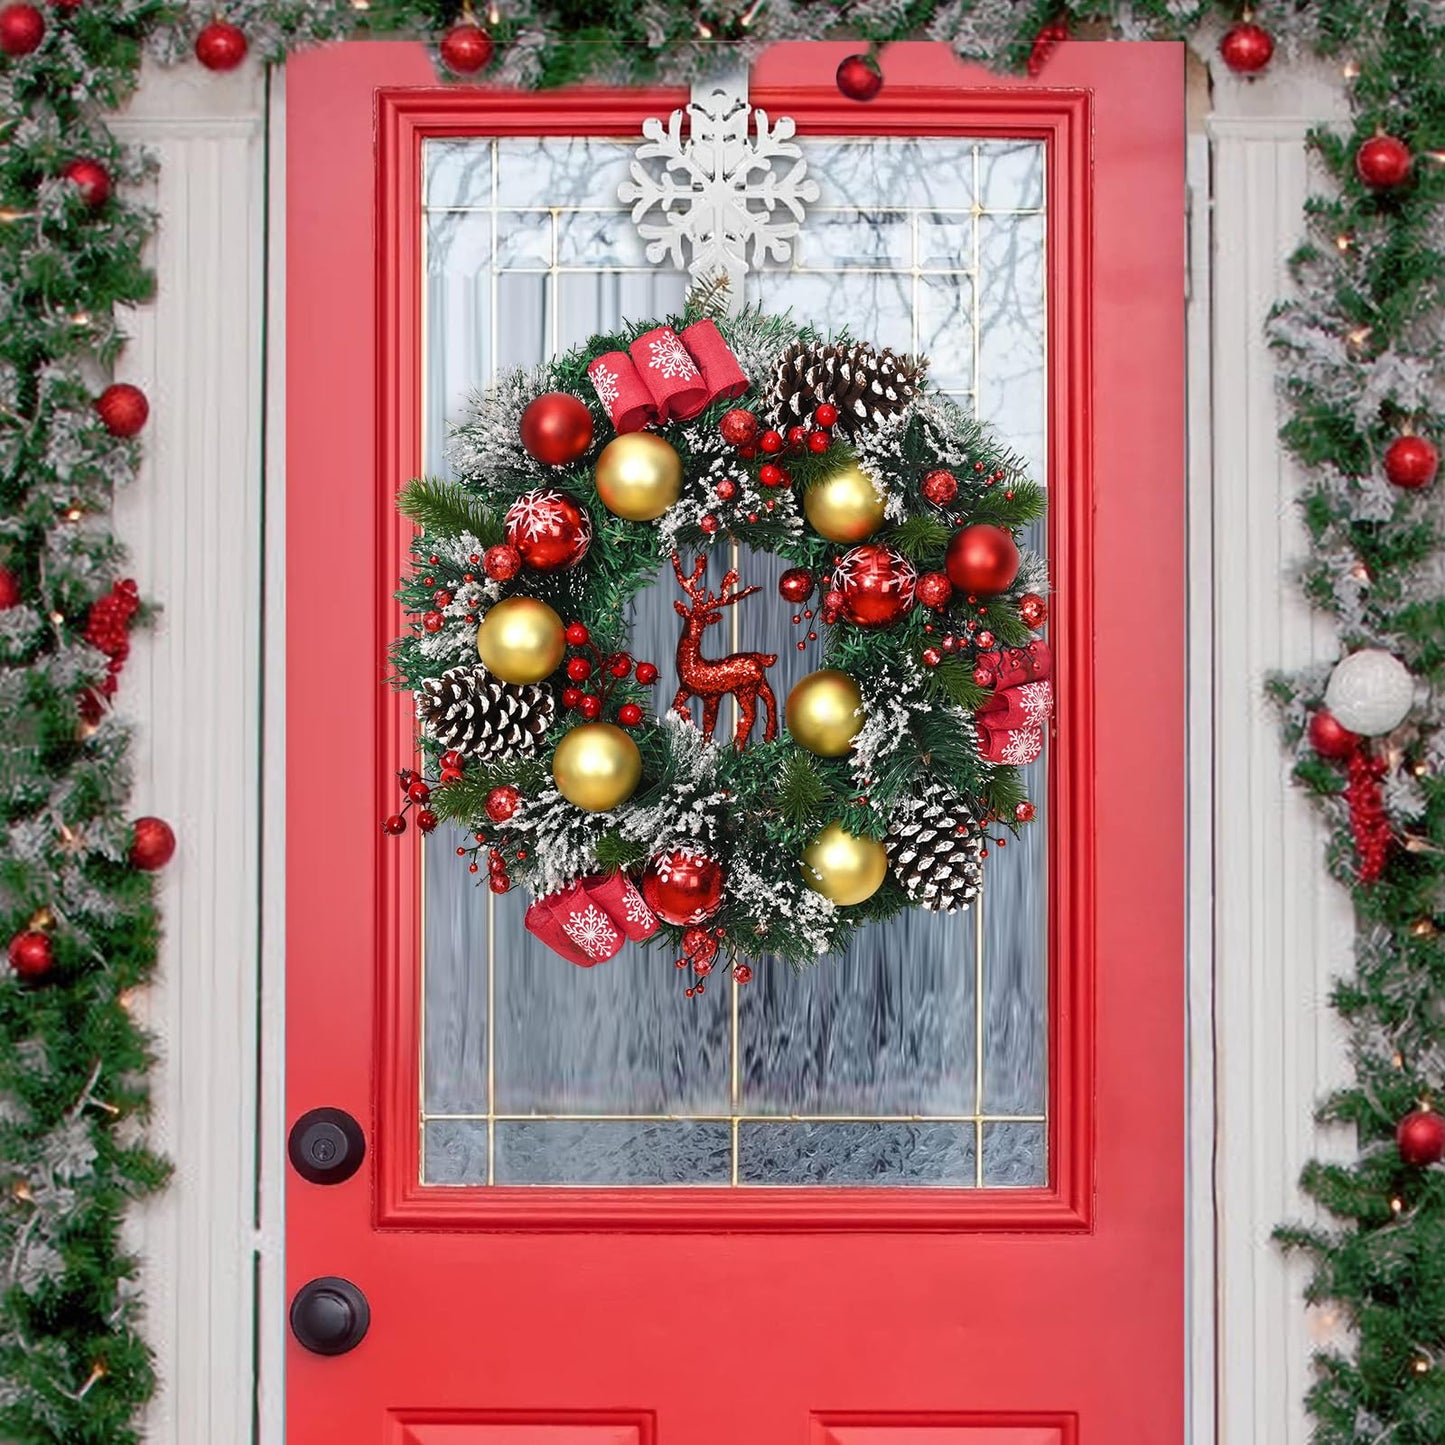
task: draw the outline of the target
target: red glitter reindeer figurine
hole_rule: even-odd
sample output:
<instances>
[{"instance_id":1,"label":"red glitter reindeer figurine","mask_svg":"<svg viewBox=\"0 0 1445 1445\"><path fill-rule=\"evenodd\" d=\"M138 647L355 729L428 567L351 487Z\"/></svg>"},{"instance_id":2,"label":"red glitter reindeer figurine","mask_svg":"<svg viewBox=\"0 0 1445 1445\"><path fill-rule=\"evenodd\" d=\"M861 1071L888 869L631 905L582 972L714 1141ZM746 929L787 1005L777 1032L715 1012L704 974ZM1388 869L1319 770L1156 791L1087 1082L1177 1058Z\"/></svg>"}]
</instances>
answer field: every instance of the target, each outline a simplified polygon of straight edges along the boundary
<instances>
[{"instance_id":1,"label":"red glitter reindeer figurine","mask_svg":"<svg viewBox=\"0 0 1445 1445\"><path fill-rule=\"evenodd\" d=\"M723 579L721 590L716 596L699 584L706 568L706 556L697 558L690 577L685 578L677 552L671 554L675 576L690 600L688 608L674 600L674 607L685 623L675 656L681 685L671 705L679 713L687 712L692 696L703 700L703 735L712 738L723 695L734 694L739 712L734 742L740 748L748 739L756 719L759 697L766 706L765 742L777 737L777 700L766 679L765 670L776 662L777 654L742 651L714 661L701 656L701 638L707 628L721 621L721 610L760 590L756 585L732 592L739 579L736 570L730 570Z\"/></svg>"}]
</instances>

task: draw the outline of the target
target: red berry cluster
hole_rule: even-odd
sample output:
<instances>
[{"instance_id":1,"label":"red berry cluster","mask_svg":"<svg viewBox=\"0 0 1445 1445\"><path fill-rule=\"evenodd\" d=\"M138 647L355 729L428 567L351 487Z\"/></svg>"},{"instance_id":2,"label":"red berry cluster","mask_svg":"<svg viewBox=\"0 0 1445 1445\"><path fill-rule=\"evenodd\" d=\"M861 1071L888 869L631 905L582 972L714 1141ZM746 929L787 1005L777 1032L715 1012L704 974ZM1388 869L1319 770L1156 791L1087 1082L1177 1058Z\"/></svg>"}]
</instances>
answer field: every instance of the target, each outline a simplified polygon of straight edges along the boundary
<instances>
[{"instance_id":1,"label":"red berry cluster","mask_svg":"<svg viewBox=\"0 0 1445 1445\"><path fill-rule=\"evenodd\" d=\"M401 811L388 816L382 823L383 832L390 836L399 836L405 832L407 827L406 814L415 806L418 810L414 819L418 829L424 833L430 833L437 825L437 816L429 807L431 788L416 772L408 769L399 771L397 778L404 799ZM454 757L460 760L460 754L448 753L446 757ZM461 773L458 767L457 776Z\"/></svg>"},{"instance_id":2,"label":"red berry cluster","mask_svg":"<svg viewBox=\"0 0 1445 1445\"><path fill-rule=\"evenodd\" d=\"M1027 63L1027 73L1032 78L1036 78L1041 72L1055 46L1069 38L1067 24L1061 20L1044 25L1036 34Z\"/></svg>"},{"instance_id":3,"label":"red berry cluster","mask_svg":"<svg viewBox=\"0 0 1445 1445\"><path fill-rule=\"evenodd\" d=\"M1367 748L1361 747L1352 752L1347 763L1348 780L1345 793L1356 851L1358 877L1362 883L1373 883L1383 872L1393 834L1385 808L1382 781L1389 767L1386 761L1373 755Z\"/></svg>"},{"instance_id":4,"label":"red berry cluster","mask_svg":"<svg viewBox=\"0 0 1445 1445\"><path fill-rule=\"evenodd\" d=\"M600 717L618 684L634 675L642 686L652 685L659 676L659 669L651 662L636 662L628 653L622 652L604 656L592 641L589 629L579 621L574 621L565 628L565 639L569 647L578 651L568 659L565 668L570 683L562 692L562 703L565 709L579 712L585 720L592 721ZM625 727L637 727L644 719L643 709L636 702L625 702L617 709L616 720Z\"/></svg>"},{"instance_id":5,"label":"red berry cluster","mask_svg":"<svg viewBox=\"0 0 1445 1445\"><path fill-rule=\"evenodd\" d=\"M837 408L824 402L815 409L811 426L793 425L785 434L775 429L762 429L757 415L748 409L735 408L724 415L718 426L724 439L736 449L741 460L753 461L761 451L766 459L759 465L757 480L767 490L791 486L792 476L780 462L791 451L806 451L814 455L824 455L832 445L831 429L838 420ZM720 500L728 501L736 496L736 482L724 477L714 489ZM700 522L703 531L711 533L718 531L719 522L708 514ZM759 520L758 513L748 513L748 522L755 523ZM770 500L764 503L765 510L773 510L776 504Z\"/></svg>"},{"instance_id":6,"label":"red berry cluster","mask_svg":"<svg viewBox=\"0 0 1445 1445\"><path fill-rule=\"evenodd\" d=\"M429 633L440 632L446 625L445 609L458 599L467 610L465 621L470 627L477 624L476 608L481 599L481 593L476 574L469 571L449 582L444 579L440 582L434 571L443 565L439 556L434 555L428 558L427 566L433 570L420 579L424 586L433 590L431 599L433 607L421 615L422 628ZM468 560L474 565L481 565L483 559L481 554L472 554ZM489 560L494 552L514 550L509 548L492 548L485 554Z\"/></svg>"},{"instance_id":7,"label":"red berry cluster","mask_svg":"<svg viewBox=\"0 0 1445 1445\"><path fill-rule=\"evenodd\" d=\"M726 936L726 929L720 926L711 930L698 924L685 929L682 935L682 956L675 960L675 967L680 970L689 970L697 979L685 989L686 997L691 998L705 994L705 981L717 965L720 945ZM746 963L734 962L731 976L739 984L749 983L753 976L753 969Z\"/></svg>"},{"instance_id":8,"label":"red berry cluster","mask_svg":"<svg viewBox=\"0 0 1445 1445\"><path fill-rule=\"evenodd\" d=\"M111 590L91 605L84 634L85 640L108 657L107 676L101 686L104 697L112 697L117 690L118 678L129 655L129 633L131 622L139 608L138 586L133 579L123 579L115 584Z\"/></svg>"}]
</instances>

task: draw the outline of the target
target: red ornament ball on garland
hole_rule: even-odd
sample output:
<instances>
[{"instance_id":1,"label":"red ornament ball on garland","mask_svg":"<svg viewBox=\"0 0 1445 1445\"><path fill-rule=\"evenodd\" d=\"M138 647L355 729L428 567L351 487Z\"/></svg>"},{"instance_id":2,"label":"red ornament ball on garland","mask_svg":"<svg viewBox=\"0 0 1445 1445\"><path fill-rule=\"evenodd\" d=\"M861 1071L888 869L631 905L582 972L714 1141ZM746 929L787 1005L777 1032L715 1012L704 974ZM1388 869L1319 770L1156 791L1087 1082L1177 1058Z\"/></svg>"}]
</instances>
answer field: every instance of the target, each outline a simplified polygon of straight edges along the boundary
<instances>
[{"instance_id":1,"label":"red ornament ball on garland","mask_svg":"<svg viewBox=\"0 0 1445 1445\"><path fill-rule=\"evenodd\" d=\"M1445 1118L1426 1108L1420 1108L1406 1115L1399 1123L1396 1134L1397 1147L1402 1161L1416 1167L1428 1167L1439 1163L1445 1156Z\"/></svg>"},{"instance_id":2,"label":"red ornament ball on garland","mask_svg":"<svg viewBox=\"0 0 1445 1445\"><path fill-rule=\"evenodd\" d=\"M17 605L22 597L18 579L7 569L0 567L0 610L8 609Z\"/></svg>"},{"instance_id":3,"label":"red ornament ball on garland","mask_svg":"<svg viewBox=\"0 0 1445 1445\"><path fill-rule=\"evenodd\" d=\"M547 465L566 465L580 458L592 444L594 428L591 414L581 399L564 392L549 392L536 397L523 411L519 427L522 444L530 456Z\"/></svg>"},{"instance_id":4,"label":"red ornament ball on garland","mask_svg":"<svg viewBox=\"0 0 1445 1445\"><path fill-rule=\"evenodd\" d=\"M1439 455L1435 446L1423 437L1406 434L1393 441L1385 453L1384 464L1387 478L1395 486L1412 489L1427 486L1434 480L1438 469Z\"/></svg>"},{"instance_id":5,"label":"red ornament ball on garland","mask_svg":"<svg viewBox=\"0 0 1445 1445\"><path fill-rule=\"evenodd\" d=\"M953 586L946 574L941 572L930 572L924 574L919 578L915 589L917 600L925 606L937 611L941 611L948 606L954 591Z\"/></svg>"},{"instance_id":6,"label":"red ornament ball on garland","mask_svg":"<svg viewBox=\"0 0 1445 1445\"><path fill-rule=\"evenodd\" d=\"M96 401L96 409L108 431L114 436L125 438L134 437L144 426L149 416L149 403L142 389L127 383L116 383L105 388Z\"/></svg>"},{"instance_id":7,"label":"red ornament ball on garland","mask_svg":"<svg viewBox=\"0 0 1445 1445\"><path fill-rule=\"evenodd\" d=\"M855 548L845 555L835 571L834 584L842 596L841 614L855 625L872 628L888 627L899 621L914 605L917 577L916 569L906 557L885 545L868 543Z\"/></svg>"},{"instance_id":8,"label":"red ornament ball on garland","mask_svg":"<svg viewBox=\"0 0 1445 1445\"><path fill-rule=\"evenodd\" d=\"M514 502L505 515L509 539L526 566L538 571L564 570L576 565L587 552L592 536L592 525L588 514L569 498L554 489L535 489Z\"/></svg>"},{"instance_id":9,"label":"red ornament ball on garland","mask_svg":"<svg viewBox=\"0 0 1445 1445\"><path fill-rule=\"evenodd\" d=\"M845 97L855 101L866 102L875 98L881 90L883 83L883 75L875 59L870 55L858 53L846 57L839 65L836 74L837 87Z\"/></svg>"},{"instance_id":10,"label":"red ornament ball on garland","mask_svg":"<svg viewBox=\"0 0 1445 1445\"><path fill-rule=\"evenodd\" d=\"M724 440L734 447L745 447L753 444L757 437L759 428L758 417L751 411L744 408L734 408L725 413L719 422L719 430Z\"/></svg>"},{"instance_id":11,"label":"red ornament ball on garland","mask_svg":"<svg viewBox=\"0 0 1445 1445\"><path fill-rule=\"evenodd\" d=\"M704 852L675 849L654 856L648 864L642 880L641 890L645 901L660 918L676 927L700 923L713 916L722 905L724 873L721 863Z\"/></svg>"},{"instance_id":12,"label":"red ornament ball on garland","mask_svg":"<svg viewBox=\"0 0 1445 1445\"><path fill-rule=\"evenodd\" d=\"M77 158L67 163L62 170L62 176L76 186L84 203L92 209L100 208L110 197L112 184L110 174L102 164L95 160L87 158Z\"/></svg>"},{"instance_id":13,"label":"red ornament ball on garland","mask_svg":"<svg viewBox=\"0 0 1445 1445\"><path fill-rule=\"evenodd\" d=\"M485 805L486 812L491 821L498 824L506 822L514 816L521 802L521 792L513 785L499 785L489 791Z\"/></svg>"},{"instance_id":14,"label":"red ornament ball on garland","mask_svg":"<svg viewBox=\"0 0 1445 1445\"><path fill-rule=\"evenodd\" d=\"M27 982L36 982L42 980L51 972L54 963L53 952L50 940L46 933L33 929L19 933L12 938L8 946L8 959L13 972L21 979Z\"/></svg>"},{"instance_id":15,"label":"red ornament ball on garland","mask_svg":"<svg viewBox=\"0 0 1445 1445\"><path fill-rule=\"evenodd\" d=\"M489 34L475 23L463 22L455 25L444 34L439 44L441 59L448 69L457 74L473 74L485 68L493 56L494 46Z\"/></svg>"},{"instance_id":16,"label":"red ornament ball on garland","mask_svg":"<svg viewBox=\"0 0 1445 1445\"><path fill-rule=\"evenodd\" d=\"M1356 171L1362 183L1376 190L1389 190L1400 186L1409 177L1413 159L1409 147L1400 139L1387 135L1377 135L1365 141L1359 148L1356 155Z\"/></svg>"},{"instance_id":17,"label":"red ornament ball on garland","mask_svg":"<svg viewBox=\"0 0 1445 1445\"><path fill-rule=\"evenodd\" d=\"M206 25L198 35L195 44L195 53L199 61L211 71L222 72L233 70L241 64L247 54L248 44L244 33L239 27L224 21L216 20Z\"/></svg>"},{"instance_id":18,"label":"red ornament ball on garland","mask_svg":"<svg viewBox=\"0 0 1445 1445\"><path fill-rule=\"evenodd\" d=\"M945 469L936 469L926 474L922 481L920 489L924 499L941 508L949 505L956 499L959 489L957 478L952 472Z\"/></svg>"},{"instance_id":19,"label":"red ornament ball on garland","mask_svg":"<svg viewBox=\"0 0 1445 1445\"><path fill-rule=\"evenodd\" d=\"M34 52L42 42L45 32L44 17L36 7L23 3L11 3L0 7L0 51L11 57L20 57Z\"/></svg>"},{"instance_id":20,"label":"red ornament ball on garland","mask_svg":"<svg viewBox=\"0 0 1445 1445\"><path fill-rule=\"evenodd\" d=\"M1007 529L989 524L975 524L955 534L949 545L945 563L948 576L958 590L973 595L995 595L1006 591L1014 582L1020 563L1019 551L1012 535Z\"/></svg>"},{"instance_id":21,"label":"red ornament ball on garland","mask_svg":"<svg viewBox=\"0 0 1445 1445\"><path fill-rule=\"evenodd\" d=\"M422 619L422 624L425 631L433 634L442 630L445 625L445 615L439 611L432 610L425 613Z\"/></svg>"},{"instance_id":22,"label":"red ornament ball on garland","mask_svg":"<svg viewBox=\"0 0 1445 1445\"><path fill-rule=\"evenodd\" d=\"M780 596L789 602L800 605L808 600L814 594L815 580L810 570L803 567L793 567L786 570L779 579L778 588Z\"/></svg>"},{"instance_id":23,"label":"red ornament ball on garland","mask_svg":"<svg viewBox=\"0 0 1445 1445\"><path fill-rule=\"evenodd\" d=\"M518 549L510 544L498 544L486 549L483 561L484 572L490 579L498 581L507 581L517 575L521 568L522 558Z\"/></svg>"},{"instance_id":24,"label":"red ornament ball on garland","mask_svg":"<svg viewBox=\"0 0 1445 1445\"><path fill-rule=\"evenodd\" d=\"M174 832L166 821L157 817L148 816L137 819L133 826L133 841L129 856L132 866L145 871L154 871L163 867L170 862L176 851L177 842Z\"/></svg>"},{"instance_id":25,"label":"red ornament ball on garland","mask_svg":"<svg viewBox=\"0 0 1445 1445\"><path fill-rule=\"evenodd\" d=\"M1229 69L1237 74L1252 76L1264 70L1272 58L1274 51L1274 41L1269 32L1257 24L1250 22L1243 22L1232 27L1220 41L1220 53Z\"/></svg>"},{"instance_id":26,"label":"red ornament ball on garland","mask_svg":"<svg viewBox=\"0 0 1445 1445\"><path fill-rule=\"evenodd\" d=\"M1319 756L1332 760L1343 760L1349 758L1360 745L1360 737L1340 724L1333 714L1326 709L1320 708L1311 716L1308 728L1309 743Z\"/></svg>"}]
</instances>

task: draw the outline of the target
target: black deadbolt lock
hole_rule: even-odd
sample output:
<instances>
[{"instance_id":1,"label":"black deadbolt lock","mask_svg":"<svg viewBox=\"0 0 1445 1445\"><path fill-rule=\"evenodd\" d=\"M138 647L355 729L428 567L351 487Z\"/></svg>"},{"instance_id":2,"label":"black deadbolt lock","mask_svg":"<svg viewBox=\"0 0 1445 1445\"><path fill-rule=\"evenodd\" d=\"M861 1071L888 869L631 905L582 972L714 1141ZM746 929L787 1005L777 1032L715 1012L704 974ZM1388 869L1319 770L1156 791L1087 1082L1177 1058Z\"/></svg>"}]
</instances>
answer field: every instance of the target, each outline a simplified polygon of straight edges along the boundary
<instances>
[{"instance_id":1,"label":"black deadbolt lock","mask_svg":"<svg viewBox=\"0 0 1445 1445\"><path fill-rule=\"evenodd\" d=\"M355 1119L342 1110L322 1107L308 1111L297 1120L289 1135L288 1152L292 1165L301 1176L310 1182L329 1185L341 1183L350 1178L361 1168L365 1155L365 1139L361 1127Z\"/></svg>"},{"instance_id":2,"label":"black deadbolt lock","mask_svg":"<svg viewBox=\"0 0 1445 1445\"><path fill-rule=\"evenodd\" d=\"M370 1322L369 1304L359 1288L346 1279L337 1277L321 1277L306 1284L296 1294L290 1307L290 1326L298 1342L309 1351L324 1356L340 1355L356 1347L366 1335Z\"/></svg>"}]
</instances>

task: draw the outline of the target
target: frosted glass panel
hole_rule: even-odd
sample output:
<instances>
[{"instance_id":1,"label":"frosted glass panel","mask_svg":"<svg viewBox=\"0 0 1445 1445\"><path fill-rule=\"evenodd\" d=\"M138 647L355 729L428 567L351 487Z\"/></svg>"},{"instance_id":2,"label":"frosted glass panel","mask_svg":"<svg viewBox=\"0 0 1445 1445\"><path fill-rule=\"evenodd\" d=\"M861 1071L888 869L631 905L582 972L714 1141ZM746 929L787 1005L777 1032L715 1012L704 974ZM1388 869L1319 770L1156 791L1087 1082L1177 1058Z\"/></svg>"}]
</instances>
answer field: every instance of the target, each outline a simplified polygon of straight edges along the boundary
<instances>
[{"instance_id":1,"label":"frosted glass panel","mask_svg":"<svg viewBox=\"0 0 1445 1445\"><path fill-rule=\"evenodd\" d=\"M716 975L705 997L686 1002L667 957L633 947L591 971L568 965L523 930L524 896L495 898L456 862L453 839L439 832L426 843L422 1179L432 1185L1040 1187L1048 1182L1046 759L1030 770L1040 821L989 861L982 901L956 918L915 911L861 931L847 955L800 974L764 956L745 988ZM928 353L933 382L987 419L1045 478L1045 239L1043 147L1028 141L840 138L802 141L821 190L790 264L749 278L748 300L902 350ZM609 137L428 141L425 186L426 468L444 473L447 429L501 369L533 365L599 331L681 309L686 276L650 266L616 193L634 143ZM817 662L783 608L758 606L733 613L734 646L778 652L771 679L779 698ZM677 637L670 577L633 603L634 651L669 668ZM780 559L744 554L742 574L773 596Z\"/></svg>"}]
</instances>

